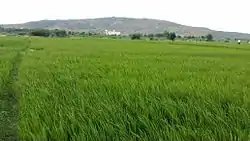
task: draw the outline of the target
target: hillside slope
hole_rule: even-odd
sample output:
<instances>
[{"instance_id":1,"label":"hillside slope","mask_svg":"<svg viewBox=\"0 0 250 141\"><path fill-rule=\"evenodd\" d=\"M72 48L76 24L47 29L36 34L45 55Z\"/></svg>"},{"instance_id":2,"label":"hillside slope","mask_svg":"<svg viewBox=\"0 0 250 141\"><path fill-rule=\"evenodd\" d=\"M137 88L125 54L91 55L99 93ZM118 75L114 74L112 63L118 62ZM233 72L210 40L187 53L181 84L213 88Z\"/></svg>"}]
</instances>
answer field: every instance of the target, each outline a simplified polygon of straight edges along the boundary
<instances>
[{"instance_id":1,"label":"hillside slope","mask_svg":"<svg viewBox=\"0 0 250 141\"><path fill-rule=\"evenodd\" d=\"M7 25L3 25L4 27L27 28L34 28L57 29L62 29L86 31L98 31L100 32L106 29L119 31L123 34L129 34L138 32L139 33L157 33L162 32L166 30L168 31L175 32L180 35L189 35L200 36L205 35L209 33L213 34L215 38L220 39L225 38L229 38L233 39L237 38L246 39L250 39L250 34L238 33L234 32L230 32L214 31L207 28L187 26L167 21L162 20L150 19L138 19L132 18L112 17L105 18L90 19L68 20L44 20L31 22L20 24Z\"/></svg>"}]
</instances>

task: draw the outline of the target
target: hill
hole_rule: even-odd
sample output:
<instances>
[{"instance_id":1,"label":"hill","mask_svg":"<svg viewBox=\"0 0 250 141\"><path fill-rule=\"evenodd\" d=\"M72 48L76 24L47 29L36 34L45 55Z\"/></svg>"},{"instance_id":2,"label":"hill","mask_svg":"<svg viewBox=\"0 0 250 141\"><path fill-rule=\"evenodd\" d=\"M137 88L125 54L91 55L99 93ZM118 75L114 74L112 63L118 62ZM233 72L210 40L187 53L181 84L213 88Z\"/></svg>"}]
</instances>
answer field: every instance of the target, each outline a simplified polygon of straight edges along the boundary
<instances>
[{"instance_id":1,"label":"hill","mask_svg":"<svg viewBox=\"0 0 250 141\"><path fill-rule=\"evenodd\" d=\"M244 39L250 39L250 34L231 32L216 31L201 27L195 27L187 26L168 21L152 19L137 19L133 18L113 17L108 17L106 18L87 19L71 20L45 20L29 22L21 24L3 25L3 27L26 28L33 28L56 29L61 29L87 31L96 31L101 32L106 29L109 30L113 30L119 31L123 34L140 33L157 33L162 32L166 30L168 31L175 32L179 35L188 36L186 35L201 36L211 33L217 39L229 38L233 39L237 38Z\"/></svg>"}]
</instances>

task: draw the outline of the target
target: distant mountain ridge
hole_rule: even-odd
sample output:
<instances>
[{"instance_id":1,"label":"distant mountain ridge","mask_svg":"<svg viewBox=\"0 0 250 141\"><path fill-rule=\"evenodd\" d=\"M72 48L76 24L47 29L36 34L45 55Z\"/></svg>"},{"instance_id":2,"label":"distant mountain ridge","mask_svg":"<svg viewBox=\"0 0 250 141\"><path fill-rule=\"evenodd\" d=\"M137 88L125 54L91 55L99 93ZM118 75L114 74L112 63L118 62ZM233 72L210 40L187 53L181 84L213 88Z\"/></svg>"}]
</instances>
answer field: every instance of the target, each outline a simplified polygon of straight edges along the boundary
<instances>
[{"instance_id":1,"label":"distant mountain ridge","mask_svg":"<svg viewBox=\"0 0 250 141\"><path fill-rule=\"evenodd\" d=\"M64 20L45 20L29 22L20 24L1 25L6 28L28 28L35 29L33 28L54 29L61 29L79 31L94 31L101 32L105 30L105 29L110 30L115 30L121 32L122 34L143 33L149 34L150 33L160 33L164 31L176 32L178 35L187 36L203 36L210 33L217 39L223 39L227 38L236 39L250 39L250 34L233 32L216 31L201 27L197 27L187 26L168 21L152 19L125 18L121 17L108 17L104 18L88 19Z\"/></svg>"}]
</instances>

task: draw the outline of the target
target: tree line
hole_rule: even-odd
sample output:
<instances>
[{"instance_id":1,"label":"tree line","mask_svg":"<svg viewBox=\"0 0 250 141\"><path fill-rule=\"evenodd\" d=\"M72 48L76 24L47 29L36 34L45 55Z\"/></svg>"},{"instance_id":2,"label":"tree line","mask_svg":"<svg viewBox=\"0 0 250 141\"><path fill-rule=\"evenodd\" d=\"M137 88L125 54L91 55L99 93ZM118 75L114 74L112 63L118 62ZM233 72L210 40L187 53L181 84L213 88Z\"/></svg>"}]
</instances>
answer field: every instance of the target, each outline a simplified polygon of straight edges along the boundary
<instances>
[{"instance_id":1,"label":"tree line","mask_svg":"<svg viewBox=\"0 0 250 141\"><path fill-rule=\"evenodd\" d=\"M49 37L61 37L74 36L72 35L78 36L82 35L84 33L85 36L85 33L69 31L58 29L51 30L45 29L29 29L25 28L21 29L13 28L6 28L0 27L0 33L11 35L27 35L32 36Z\"/></svg>"},{"instance_id":2,"label":"tree line","mask_svg":"<svg viewBox=\"0 0 250 141\"><path fill-rule=\"evenodd\" d=\"M27 35L31 36L50 37L59 37L78 36L106 36L102 34L97 32L83 32L73 31L69 31L58 29L51 30L45 29L26 29L6 28L0 27L0 33L5 33L15 35ZM190 39L208 41L213 41L213 37L212 34L209 34L205 36L196 37L194 36L182 36L178 35L174 32L165 31L161 33L151 34L145 34L137 33L129 35L129 37L133 40L139 40L143 38L149 38L150 40L165 39L171 40L173 41L177 39L182 39L186 40Z\"/></svg>"},{"instance_id":3,"label":"tree line","mask_svg":"<svg viewBox=\"0 0 250 141\"><path fill-rule=\"evenodd\" d=\"M172 32L164 31L163 33L149 34L141 34L139 33L131 34L130 37L132 40L139 40L143 38L143 37L145 38L149 38L150 40L159 39L166 39L174 41L176 39L185 39L183 40L193 39L198 40L198 39L202 41L202 40L205 41L213 41L213 36L212 34L208 34L205 36L195 37L197 36L182 36L178 35L174 32Z\"/></svg>"},{"instance_id":4,"label":"tree line","mask_svg":"<svg viewBox=\"0 0 250 141\"><path fill-rule=\"evenodd\" d=\"M164 31L166 32L154 34L144 34L144 35L139 33L131 34L130 36L132 40L138 40L142 38L142 37L146 37L150 39L151 40L153 40L157 38L163 38L168 39L173 41L175 40L177 36L176 37L176 33L172 32Z\"/></svg>"}]
</instances>

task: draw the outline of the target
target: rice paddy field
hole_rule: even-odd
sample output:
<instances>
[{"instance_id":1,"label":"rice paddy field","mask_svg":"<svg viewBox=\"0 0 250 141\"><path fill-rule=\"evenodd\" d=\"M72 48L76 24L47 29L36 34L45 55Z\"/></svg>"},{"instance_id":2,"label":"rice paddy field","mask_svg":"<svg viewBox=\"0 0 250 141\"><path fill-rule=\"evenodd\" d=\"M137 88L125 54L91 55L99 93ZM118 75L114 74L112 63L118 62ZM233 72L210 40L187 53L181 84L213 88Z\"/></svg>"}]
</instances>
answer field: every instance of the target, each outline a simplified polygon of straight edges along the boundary
<instances>
[{"instance_id":1,"label":"rice paddy field","mask_svg":"<svg viewBox=\"0 0 250 141\"><path fill-rule=\"evenodd\" d=\"M246 141L250 139L250 45L245 44L239 45L235 44L191 42L164 42L120 40L85 38L62 39L1 37L0 42L0 98L1 102L0 117L0 140L20 140L29 141L33 140L40 141L49 140L64 141L105 140L109 141L114 140L130 141L135 140L149 141L178 140L239 140Z\"/></svg>"}]
</instances>

